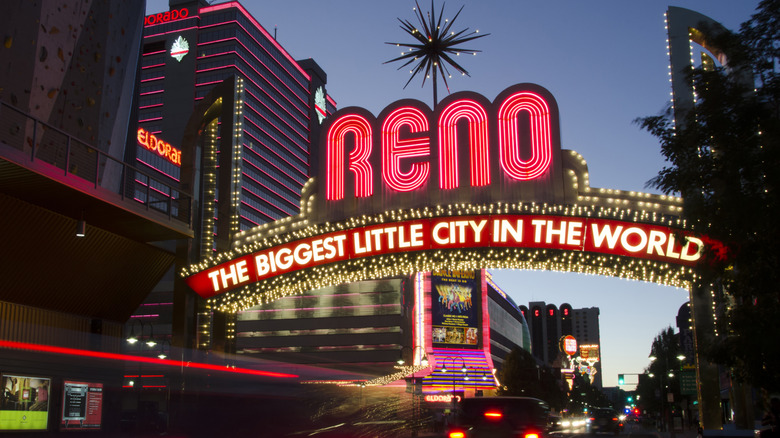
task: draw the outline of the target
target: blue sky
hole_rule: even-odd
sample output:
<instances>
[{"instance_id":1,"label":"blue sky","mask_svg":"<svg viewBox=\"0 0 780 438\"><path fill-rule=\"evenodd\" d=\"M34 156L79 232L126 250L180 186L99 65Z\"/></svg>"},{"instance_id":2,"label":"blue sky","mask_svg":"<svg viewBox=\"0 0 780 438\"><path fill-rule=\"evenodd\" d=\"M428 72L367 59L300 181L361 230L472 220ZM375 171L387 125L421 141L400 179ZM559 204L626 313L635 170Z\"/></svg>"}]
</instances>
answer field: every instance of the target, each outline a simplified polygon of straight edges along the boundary
<instances>
[{"instance_id":1,"label":"blue sky","mask_svg":"<svg viewBox=\"0 0 780 438\"><path fill-rule=\"evenodd\" d=\"M465 6L453 29L474 28L491 35L464 46L483 51L461 62L472 77L454 76L450 83L451 92L466 90L478 92L492 101L500 91L515 83L532 82L547 88L557 100L560 112L562 148L577 150L588 162L591 187L654 192L644 186L664 166L657 140L631 122L637 117L659 114L670 101L664 13L669 5L692 9L718 21L734 31L755 12L759 0L587 0L528 1L524 0L451 0L445 3L445 17L453 17L460 6ZM313 58L328 75L327 90L340 107L361 106L376 114L393 101L413 97L431 105L432 93L429 82L423 90L417 78L403 90L409 75L408 69L397 71L398 65L382 63L399 55L400 48L383 43L411 41L399 27L398 18L413 20L414 0L375 1L359 0L243 0L244 7L297 59ZM494 273L494 279L520 304L541 300L558 305L568 301L574 308L600 306L603 375L604 386L616 386L618 373L640 373L646 364L653 336L669 325L674 326L677 310L688 298L688 291L627 280L580 275L543 272L506 271ZM147 14L168 10L168 0L147 0ZM430 9L430 1L421 0L421 8ZM447 94L440 85L439 98ZM443 2L436 1L437 12Z\"/></svg>"}]
</instances>

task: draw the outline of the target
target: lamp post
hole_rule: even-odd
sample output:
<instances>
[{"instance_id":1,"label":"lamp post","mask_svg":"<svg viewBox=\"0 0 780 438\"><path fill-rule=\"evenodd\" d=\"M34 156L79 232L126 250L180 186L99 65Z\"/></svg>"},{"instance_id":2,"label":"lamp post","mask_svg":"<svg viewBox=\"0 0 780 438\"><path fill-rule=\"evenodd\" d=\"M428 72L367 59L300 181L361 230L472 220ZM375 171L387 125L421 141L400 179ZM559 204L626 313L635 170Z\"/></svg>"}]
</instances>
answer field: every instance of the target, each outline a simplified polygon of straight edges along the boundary
<instances>
[{"instance_id":1,"label":"lamp post","mask_svg":"<svg viewBox=\"0 0 780 438\"><path fill-rule=\"evenodd\" d=\"M150 330L150 334L148 338L142 343L151 349L157 345L157 341L155 339L153 331L153 326L151 322L147 322L140 320L134 319L129 323L130 331L130 335L126 339L127 343L133 346L144 338L145 326L146 328L147 324ZM135 330L137 325L139 327L140 335L136 335ZM141 352L143 352L143 346L141 346Z\"/></svg>"},{"instance_id":2,"label":"lamp post","mask_svg":"<svg viewBox=\"0 0 780 438\"><path fill-rule=\"evenodd\" d=\"M661 394L661 417L664 431L669 431L672 438L674 437L674 428L671 422L670 414L671 406L667 409L667 403L674 403L674 400L666 400L669 394L672 394L671 381L675 376L674 372L670 369L669 362L669 351L663 351L662 354L664 361L664 368L659 377L659 383ZM658 358L655 353L656 349L654 344L653 351L649 357L651 362L655 362ZM686 360L685 356L680 354L675 357L680 361ZM652 379L655 375L651 372L647 375Z\"/></svg>"},{"instance_id":3,"label":"lamp post","mask_svg":"<svg viewBox=\"0 0 780 438\"><path fill-rule=\"evenodd\" d=\"M462 357L445 357L442 363L442 367L441 369L442 373L446 373L447 371L446 365L448 361L452 360L453 370L452 380L453 382L453 397L456 389L455 384L455 377L454 370L456 361L460 361L461 365L460 371L465 374L468 370ZM466 380L469 376L466 374Z\"/></svg>"},{"instance_id":4,"label":"lamp post","mask_svg":"<svg viewBox=\"0 0 780 438\"><path fill-rule=\"evenodd\" d=\"M428 361L427 356L424 348L418 345L413 348L406 346L402 346L400 353L399 358L396 362L400 365L405 365L406 361L403 354L404 350L408 350L412 351L412 364L414 365L419 364L423 366L428 366ZM422 354L419 359L414 356L418 349L422 351Z\"/></svg>"}]
</instances>

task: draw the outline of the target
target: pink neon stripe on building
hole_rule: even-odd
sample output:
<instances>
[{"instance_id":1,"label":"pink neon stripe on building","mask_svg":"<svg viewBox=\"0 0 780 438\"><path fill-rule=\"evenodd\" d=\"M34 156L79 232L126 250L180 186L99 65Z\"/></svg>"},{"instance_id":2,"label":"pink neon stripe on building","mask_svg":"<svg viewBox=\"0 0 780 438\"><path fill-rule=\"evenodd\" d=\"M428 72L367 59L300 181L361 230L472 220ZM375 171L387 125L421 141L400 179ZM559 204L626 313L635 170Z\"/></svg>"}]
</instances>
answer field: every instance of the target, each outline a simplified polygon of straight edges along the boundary
<instances>
[{"instance_id":1,"label":"pink neon stripe on building","mask_svg":"<svg viewBox=\"0 0 780 438\"><path fill-rule=\"evenodd\" d=\"M269 66L256 56L254 56L253 51L236 37L231 37L210 41L206 41L198 43L198 46L204 46L223 42L233 40L239 45L243 47L249 53L253 55L255 60L262 65L274 76L293 94L305 105L308 107L308 102L297 96L293 90L289 87L285 81L280 78ZM309 94L307 88L296 79L293 75L289 75L302 89L305 94ZM243 26L236 22L236 24L244 30L259 46L261 44L253 37L246 30ZM203 59L224 54L225 53L219 53L210 55L200 56L196 59ZM271 58L275 59L271 54L266 51ZM280 65L283 69L289 73L284 67ZM220 25L227 24L225 23L221 23ZM248 63L243 57L241 58Z\"/></svg>"},{"instance_id":2,"label":"pink neon stripe on building","mask_svg":"<svg viewBox=\"0 0 780 438\"><path fill-rule=\"evenodd\" d=\"M292 143L299 147L299 151L307 155L307 151L302 147L293 139L281 130L278 130L279 133L286 138ZM276 127L273 121L269 120L260 114L256 109L252 107L245 101L245 105L250 108L253 112L257 113L257 116L268 122L272 127ZM269 136L280 144L294 156L303 162L303 158L299 156L292 151L291 152L284 143L280 141L275 137L268 134ZM248 123L250 123L258 129L265 131L254 121L245 115L245 118ZM305 162L308 163L308 158Z\"/></svg>"},{"instance_id":3,"label":"pink neon stripe on building","mask_svg":"<svg viewBox=\"0 0 780 438\"><path fill-rule=\"evenodd\" d=\"M275 178L256 166L251 162L243 158L244 163L249 165L256 169L259 172L271 179L277 182L277 183L293 193L293 196L301 190L300 188L291 187ZM250 175L244 171L244 175L248 178L264 187L268 187L267 185L257 180ZM288 201L289 203L297 209L301 206ZM269 188L268 189L280 196L282 196L277 192Z\"/></svg>"},{"instance_id":4,"label":"pink neon stripe on building","mask_svg":"<svg viewBox=\"0 0 780 438\"><path fill-rule=\"evenodd\" d=\"M144 161L139 158L136 158L136 161L150 168L155 170L160 173L167 176L168 177L177 182L180 182L180 179L171 175L156 167Z\"/></svg>"},{"instance_id":5,"label":"pink neon stripe on building","mask_svg":"<svg viewBox=\"0 0 780 438\"><path fill-rule=\"evenodd\" d=\"M260 210L257 208L249 204L244 201L241 201L241 204L249 209L250 209L255 212L259 215L266 217L271 220L275 220L279 218L277 218L273 217L269 214ZM278 213L279 213L279 217L283 217L290 216L289 214L284 212L280 210Z\"/></svg>"},{"instance_id":6,"label":"pink neon stripe on building","mask_svg":"<svg viewBox=\"0 0 780 438\"><path fill-rule=\"evenodd\" d=\"M301 124L301 128L306 131L306 135L302 134L288 123L287 121L272 109L266 105L265 108L267 108L275 115L292 130L302 138L306 141L308 141L308 134L309 130L308 127L303 127L303 124ZM266 93L265 95L275 102L281 108L295 120L298 121L288 110L271 96ZM257 98L254 94L247 90L245 92L251 96L259 102L262 102L262 100ZM256 109L247 103L247 106L256 112L262 117Z\"/></svg>"},{"instance_id":7,"label":"pink neon stripe on building","mask_svg":"<svg viewBox=\"0 0 780 438\"><path fill-rule=\"evenodd\" d=\"M293 181L301 186L305 183L305 179L301 180L297 179L295 175L290 173L284 169L281 168L277 165L271 161L266 158L265 156L261 155L252 149L246 149L244 150L252 152L255 157L280 172L290 177ZM276 156L280 158L278 154L274 151L270 151ZM253 138L252 136L247 134L249 136ZM299 171L299 173L303 173Z\"/></svg>"},{"instance_id":8,"label":"pink neon stripe on building","mask_svg":"<svg viewBox=\"0 0 780 438\"><path fill-rule=\"evenodd\" d=\"M302 116L307 116L307 111L301 110L283 93L270 81L253 67L243 58L234 51L231 52L226 52L210 56L218 56L232 53L243 60L249 68L256 72L255 73L266 81L270 87L274 89L288 101L290 105L300 112ZM246 79L259 89L263 88L249 78L250 78L239 66L234 63L222 66L196 70L196 74L230 68L234 68L241 72ZM303 102L296 94L291 92L299 101ZM309 107L304 102L304 106ZM202 57L198 59L206 59ZM280 79L282 83L284 82Z\"/></svg>"},{"instance_id":9,"label":"pink neon stripe on building","mask_svg":"<svg viewBox=\"0 0 780 438\"><path fill-rule=\"evenodd\" d=\"M288 160L281 156L275 151L272 148L268 147L267 150L274 154L278 158L283 161L289 164L291 168L297 172L306 179L308 179L308 175L298 169ZM260 146L265 144L249 133L245 131L244 135L256 141ZM293 178L293 175L291 175L286 171L278 168L275 164L274 166L282 172L289 175ZM305 180L300 182L302 185L305 181ZM260 155L255 152L255 154Z\"/></svg>"},{"instance_id":10,"label":"pink neon stripe on building","mask_svg":"<svg viewBox=\"0 0 780 438\"><path fill-rule=\"evenodd\" d=\"M298 65L284 48L281 47L271 36L243 7L239 2L228 2L220 4L206 7L200 9L200 14L236 7L261 31L268 41L270 41L307 80L311 80L310 76Z\"/></svg>"},{"instance_id":11,"label":"pink neon stripe on building","mask_svg":"<svg viewBox=\"0 0 780 438\"><path fill-rule=\"evenodd\" d=\"M299 205L295 204L284 198L284 196L280 194L276 191L266 185L246 174L244 176L254 181L259 185L265 188L276 195L284 201L291 207L295 210L299 210ZM253 195L257 198L263 200L269 201L269 199L258 194L251 190L246 186L242 186L242 189ZM284 214L289 215L290 213L283 211L280 208L280 213ZM278 209L278 207L274 207Z\"/></svg>"},{"instance_id":12,"label":"pink neon stripe on building","mask_svg":"<svg viewBox=\"0 0 780 438\"><path fill-rule=\"evenodd\" d=\"M198 29L198 26L190 26L192 27L183 28L155 34L149 34L144 36L144 39L174 33L179 33L183 32L187 30L196 29ZM190 17L186 17L189 18L194 17L196 16L192 16ZM156 52L154 53L158 53L160 52Z\"/></svg>"}]
</instances>

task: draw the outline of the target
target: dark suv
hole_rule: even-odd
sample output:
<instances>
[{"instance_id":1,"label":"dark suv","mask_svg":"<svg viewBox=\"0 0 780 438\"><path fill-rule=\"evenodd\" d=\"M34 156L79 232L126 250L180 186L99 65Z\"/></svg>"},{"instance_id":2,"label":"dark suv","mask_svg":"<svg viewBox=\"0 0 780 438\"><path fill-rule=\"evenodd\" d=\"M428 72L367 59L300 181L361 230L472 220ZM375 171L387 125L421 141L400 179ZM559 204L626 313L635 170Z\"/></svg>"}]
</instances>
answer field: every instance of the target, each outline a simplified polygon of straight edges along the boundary
<instances>
[{"instance_id":1,"label":"dark suv","mask_svg":"<svg viewBox=\"0 0 780 438\"><path fill-rule=\"evenodd\" d=\"M530 438L543 438L544 432L548 426L549 406L543 401L535 398L519 397L476 397L463 399L458 407L454 426L447 431L447 438L491 438L495 437Z\"/></svg>"},{"instance_id":2,"label":"dark suv","mask_svg":"<svg viewBox=\"0 0 780 438\"><path fill-rule=\"evenodd\" d=\"M588 429L590 433L594 434L598 432L604 432L618 434L622 431L623 425L616 411L610 408L599 408L592 412L589 418Z\"/></svg>"}]
</instances>

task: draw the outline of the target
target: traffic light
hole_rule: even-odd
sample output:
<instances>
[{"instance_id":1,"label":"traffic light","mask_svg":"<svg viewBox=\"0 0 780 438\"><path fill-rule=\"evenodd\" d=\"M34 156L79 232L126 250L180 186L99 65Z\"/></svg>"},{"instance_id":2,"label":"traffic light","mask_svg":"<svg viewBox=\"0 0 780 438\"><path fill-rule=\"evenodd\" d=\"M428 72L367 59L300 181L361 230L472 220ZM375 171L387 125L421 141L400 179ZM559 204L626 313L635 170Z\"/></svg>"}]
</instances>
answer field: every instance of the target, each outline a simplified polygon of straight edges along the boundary
<instances>
[{"instance_id":1,"label":"traffic light","mask_svg":"<svg viewBox=\"0 0 780 438\"><path fill-rule=\"evenodd\" d=\"M618 385L624 385L625 383L624 374L619 374L618 377Z\"/></svg>"}]
</instances>

